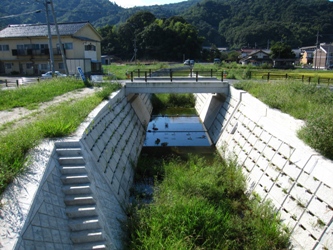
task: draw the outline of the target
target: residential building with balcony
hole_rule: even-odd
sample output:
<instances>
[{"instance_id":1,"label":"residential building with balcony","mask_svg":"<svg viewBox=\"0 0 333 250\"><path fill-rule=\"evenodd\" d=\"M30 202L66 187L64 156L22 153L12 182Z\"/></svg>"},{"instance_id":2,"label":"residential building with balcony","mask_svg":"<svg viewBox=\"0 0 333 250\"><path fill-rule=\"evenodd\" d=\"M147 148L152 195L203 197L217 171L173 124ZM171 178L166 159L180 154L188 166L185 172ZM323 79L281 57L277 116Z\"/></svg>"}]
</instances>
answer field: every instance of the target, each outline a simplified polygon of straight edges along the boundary
<instances>
[{"instance_id":1,"label":"residential building with balcony","mask_svg":"<svg viewBox=\"0 0 333 250\"><path fill-rule=\"evenodd\" d=\"M65 73L65 68L62 57L55 25L50 24L52 48L49 47L48 28L48 24L21 24L19 25L10 25L0 31L0 74L38 75L51 70L50 54L50 50L53 50L54 66L54 70ZM102 38L93 26L88 22L76 22L74 23L59 23L58 28L61 39L61 43L63 47L69 74L73 75L77 73L77 67L81 67L85 74L89 75L94 74L102 73L101 62L101 42Z\"/></svg>"}]
</instances>

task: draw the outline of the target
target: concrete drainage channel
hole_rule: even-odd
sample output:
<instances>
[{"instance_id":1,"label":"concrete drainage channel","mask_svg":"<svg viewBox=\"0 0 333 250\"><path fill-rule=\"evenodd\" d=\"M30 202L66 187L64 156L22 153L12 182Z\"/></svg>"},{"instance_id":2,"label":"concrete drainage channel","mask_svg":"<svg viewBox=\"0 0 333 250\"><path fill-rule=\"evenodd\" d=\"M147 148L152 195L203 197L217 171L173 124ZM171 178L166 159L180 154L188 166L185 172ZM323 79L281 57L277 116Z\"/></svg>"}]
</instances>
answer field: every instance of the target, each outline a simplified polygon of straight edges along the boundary
<instances>
[{"instance_id":1,"label":"concrete drainage channel","mask_svg":"<svg viewBox=\"0 0 333 250\"><path fill-rule=\"evenodd\" d=\"M152 109L149 93L127 96L123 90L113 94L111 99L95 112L90 123L85 125L85 129L76 141L49 143L54 148L47 153L40 149L35 160L47 159L47 163L37 169L32 168L27 171L27 177L16 181L12 190L19 189L20 193L8 191L6 205L1 208L2 219L0 223L1 244L4 249L123 249L124 223L126 219L125 209L130 197L129 191L133 182L134 170L144 142L146 130ZM248 191L250 195L254 192L264 200L270 199L280 213L282 221L291 228L293 248L298 249L333 249L333 189L332 185L333 171L332 161L327 160L305 145L296 136L296 131L303 123L268 107L246 93L230 88L229 96L222 98L215 94L196 94L196 109L212 141L221 155L236 155L238 163L243 166L243 171L248 183ZM23 219L15 221L14 217ZM33 188L28 186L34 184Z\"/></svg>"}]
</instances>

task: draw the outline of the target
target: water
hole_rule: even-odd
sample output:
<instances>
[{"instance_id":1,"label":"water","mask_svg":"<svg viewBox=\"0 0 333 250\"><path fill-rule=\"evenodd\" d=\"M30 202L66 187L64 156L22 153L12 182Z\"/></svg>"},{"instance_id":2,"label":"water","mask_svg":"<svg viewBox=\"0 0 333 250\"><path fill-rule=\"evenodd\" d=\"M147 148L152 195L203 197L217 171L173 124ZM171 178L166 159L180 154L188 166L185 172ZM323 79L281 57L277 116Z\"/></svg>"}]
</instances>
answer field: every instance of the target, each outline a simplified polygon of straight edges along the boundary
<instances>
[{"instance_id":1,"label":"water","mask_svg":"<svg viewBox=\"0 0 333 250\"><path fill-rule=\"evenodd\" d=\"M148 125L144 147L210 147L212 144L206 130L202 123L197 115L158 115L153 117Z\"/></svg>"}]
</instances>

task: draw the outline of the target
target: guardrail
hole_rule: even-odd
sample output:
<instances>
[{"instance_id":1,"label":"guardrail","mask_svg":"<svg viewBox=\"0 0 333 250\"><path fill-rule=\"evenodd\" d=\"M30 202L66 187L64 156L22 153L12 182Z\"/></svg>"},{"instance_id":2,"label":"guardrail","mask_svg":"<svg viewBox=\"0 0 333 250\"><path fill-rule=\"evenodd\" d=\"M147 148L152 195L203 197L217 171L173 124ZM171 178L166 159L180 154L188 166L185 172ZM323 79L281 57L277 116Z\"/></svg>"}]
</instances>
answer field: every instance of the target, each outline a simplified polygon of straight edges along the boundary
<instances>
[{"instance_id":1,"label":"guardrail","mask_svg":"<svg viewBox=\"0 0 333 250\"><path fill-rule=\"evenodd\" d=\"M130 72L131 73L127 73L127 78L131 80L132 83L135 77L142 78L147 82L149 78L156 77L160 77L169 78L171 82L172 81L178 77L186 77L193 78L193 80L198 81L202 77L207 77L224 80L226 78L226 74L224 71L220 71L214 70L213 69L204 71L200 70L195 71L191 69L187 70L162 69L157 71L152 71L151 69L147 70L142 70L138 69Z\"/></svg>"}]
</instances>

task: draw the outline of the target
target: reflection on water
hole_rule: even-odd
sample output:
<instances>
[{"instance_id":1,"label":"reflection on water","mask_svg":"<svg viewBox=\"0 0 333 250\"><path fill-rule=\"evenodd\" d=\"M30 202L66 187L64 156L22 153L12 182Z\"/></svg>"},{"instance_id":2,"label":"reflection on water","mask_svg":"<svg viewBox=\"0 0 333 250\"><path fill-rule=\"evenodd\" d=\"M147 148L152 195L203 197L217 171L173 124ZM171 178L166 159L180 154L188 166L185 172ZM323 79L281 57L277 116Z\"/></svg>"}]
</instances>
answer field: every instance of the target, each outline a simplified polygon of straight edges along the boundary
<instances>
[{"instance_id":1,"label":"reflection on water","mask_svg":"<svg viewBox=\"0 0 333 250\"><path fill-rule=\"evenodd\" d=\"M211 146L211 142L207 133L198 116L172 116L165 115L161 116L153 116L148 126L144 146L148 147L161 146L173 146L171 147L179 146L177 147L184 146Z\"/></svg>"}]
</instances>

